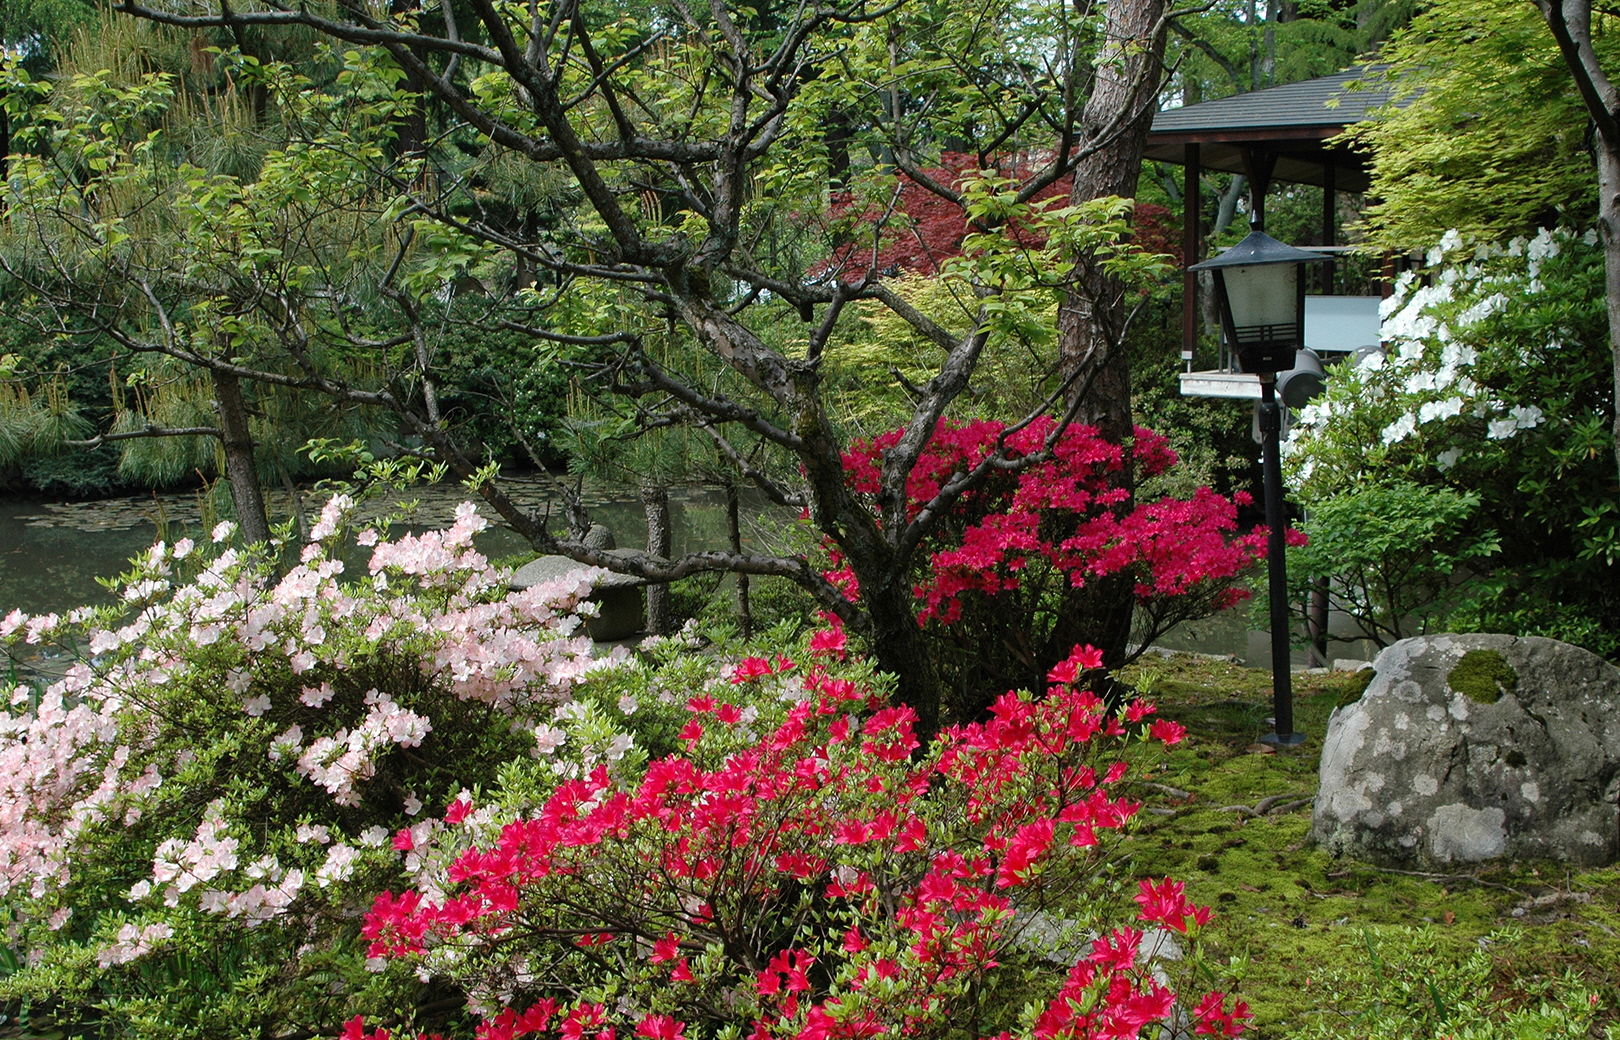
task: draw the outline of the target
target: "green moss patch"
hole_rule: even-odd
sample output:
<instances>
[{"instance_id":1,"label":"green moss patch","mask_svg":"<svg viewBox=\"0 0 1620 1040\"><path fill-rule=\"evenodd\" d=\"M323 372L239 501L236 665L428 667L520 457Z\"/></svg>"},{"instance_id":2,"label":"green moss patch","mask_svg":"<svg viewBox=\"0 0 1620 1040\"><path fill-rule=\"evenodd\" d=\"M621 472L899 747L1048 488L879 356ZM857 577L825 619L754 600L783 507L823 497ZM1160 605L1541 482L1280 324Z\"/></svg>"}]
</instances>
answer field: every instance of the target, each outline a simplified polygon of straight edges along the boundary
<instances>
[{"instance_id":1,"label":"green moss patch","mask_svg":"<svg viewBox=\"0 0 1620 1040\"><path fill-rule=\"evenodd\" d=\"M1466 652L1446 678L1451 689L1478 703L1485 704L1496 703L1503 694L1512 694L1516 689L1517 676L1513 668L1497 651L1476 649Z\"/></svg>"},{"instance_id":2,"label":"green moss patch","mask_svg":"<svg viewBox=\"0 0 1620 1040\"><path fill-rule=\"evenodd\" d=\"M1308 837L1326 719L1335 706L1358 697L1369 673L1295 674L1295 726L1309 738L1304 745L1270 754L1253 750L1271 712L1270 673L1185 655L1145 662L1123 676L1190 732L1183 744L1155 754L1146 746L1132 773L1144 781L1133 794L1147 805L1127 841L1130 876L1183 878L1189 898L1216 911L1201 940L1213 974L1205 983L1246 1000L1256 1015L1247 1036L1260 1040L1426 1040L1449 1036L1497 1040L1597 1037L1620 1020L1620 990L1612 967L1620 962L1620 868L1581 871L1550 863L1493 863L1422 877L1327 856ZM1540 1008L1565 1006L1597 994L1599 1031L1564 1032L1542 1021ZM1487 671L1497 696L1515 680L1510 669L1505 682Z\"/></svg>"},{"instance_id":3,"label":"green moss patch","mask_svg":"<svg viewBox=\"0 0 1620 1040\"><path fill-rule=\"evenodd\" d=\"M1376 677L1377 673L1375 669L1369 667L1360 669L1354 673L1354 680L1346 684L1345 689L1338 701L1338 705L1342 707L1355 702L1361 698Z\"/></svg>"}]
</instances>

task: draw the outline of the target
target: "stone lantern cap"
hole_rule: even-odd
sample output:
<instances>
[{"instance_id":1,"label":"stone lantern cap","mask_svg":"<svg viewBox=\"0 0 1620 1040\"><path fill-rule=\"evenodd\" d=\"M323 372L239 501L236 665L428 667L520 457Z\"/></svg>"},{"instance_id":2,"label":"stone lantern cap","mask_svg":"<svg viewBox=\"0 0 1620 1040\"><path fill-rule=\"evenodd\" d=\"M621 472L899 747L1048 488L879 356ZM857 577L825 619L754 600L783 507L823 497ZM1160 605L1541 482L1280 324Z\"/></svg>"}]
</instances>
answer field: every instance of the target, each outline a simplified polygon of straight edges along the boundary
<instances>
[{"instance_id":1,"label":"stone lantern cap","mask_svg":"<svg viewBox=\"0 0 1620 1040\"><path fill-rule=\"evenodd\" d=\"M508 581L512 588L522 590L545 582L562 578L569 573L590 566L565 556L557 555L546 555L531 561L517 570ZM637 587L652 583L645 579L634 575L610 572L597 578L593 586L599 590ZM629 561L662 563L666 561L643 550L629 549L603 549L606 555Z\"/></svg>"},{"instance_id":2,"label":"stone lantern cap","mask_svg":"<svg viewBox=\"0 0 1620 1040\"><path fill-rule=\"evenodd\" d=\"M609 571L596 577L589 600L599 606L597 615L586 619L586 628L592 639L598 642L612 642L627 639L644 629L645 619L642 587L653 582L637 576ZM589 566L562 555L546 555L526 563L511 576L508 583L513 589L520 590L558 579ZM586 546L609 556L628 561L655 563L668 562L662 558L639 549L618 549L610 532L601 525L594 525L583 540Z\"/></svg>"}]
</instances>

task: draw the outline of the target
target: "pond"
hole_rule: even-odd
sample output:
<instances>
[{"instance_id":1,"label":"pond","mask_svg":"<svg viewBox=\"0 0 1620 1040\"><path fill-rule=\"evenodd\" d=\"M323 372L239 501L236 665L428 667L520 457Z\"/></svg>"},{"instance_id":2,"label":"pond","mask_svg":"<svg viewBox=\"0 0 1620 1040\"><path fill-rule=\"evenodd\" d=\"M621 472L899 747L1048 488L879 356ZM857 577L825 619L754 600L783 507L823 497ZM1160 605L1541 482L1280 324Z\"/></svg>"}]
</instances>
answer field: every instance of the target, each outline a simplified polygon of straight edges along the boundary
<instances>
[{"instance_id":1,"label":"pond","mask_svg":"<svg viewBox=\"0 0 1620 1040\"><path fill-rule=\"evenodd\" d=\"M34 614L105 602L106 594L94 580L127 571L129 559L160 538L206 537L212 522L205 502L195 493L168 493L84 502L61 502L0 497L0 615L15 607ZM719 489L700 488L672 491L670 507L675 553L726 548L724 495ZM361 516L373 518L414 500L417 504L406 524L393 531L443 529L453 523L455 506L471 497L465 489L452 484L423 487L362 505ZM582 495L594 521L608 525L624 547L644 545L645 516L639 498L587 489ZM491 508L480 502L480 511L493 525L474 539L478 549L494 560L529 552L527 541L501 525ZM524 508L544 510L555 501L538 485L518 487L511 495ZM283 492L267 496L273 522L293 515L290 496ZM749 517L760 517L761 508L744 496L744 540L749 542ZM325 496L306 496L304 506L311 523Z\"/></svg>"},{"instance_id":2,"label":"pond","mask_svg":"<svg viewBox=\"0 0 1620 1040\"><path fill-rule=\"evenodd\" d=\"M0 498L0 616L16 607L34 615L108 601L94 579L113 576L127 569L129 560L159 537L206 536L208 509L196 493L169 493L87 502L65 502ZM1165 648L1229 656L1264 668L1270 661L1266 634L1251 629L1248 604L1209 619L1181 626L1158 641ZM675 553L726 548L724 497L719 489L697 488L671 492L671 515ZM362 515L376 516L410 499L419 502L406 527L421 530L449 527L457 504L470 498L465 489L453 484L429 486L366 506ZM621 488L584 490L584 500L595 521L607 524L623 547L644 545L644 514L639 498L626 497ZM497 526L493 510L481 503L480 510L493 524L475 539L478 549L495 560L529 552L528 543L507 528ZM744 541L765 541L767 528L787 519L751 496L744 496ZM543 484L517 485L512 497L526 508L544 510L552 500ZM273 518L291 517L294 508L285 491L270 495L269 506ZM1330 651L1337 657L1366 656L1367 648L1354 646ZM320 506L317 497L303 504L312 516ZM1303 667L1306 656L1298 651L1293 664Z\"/></svg>"}]
</instances>

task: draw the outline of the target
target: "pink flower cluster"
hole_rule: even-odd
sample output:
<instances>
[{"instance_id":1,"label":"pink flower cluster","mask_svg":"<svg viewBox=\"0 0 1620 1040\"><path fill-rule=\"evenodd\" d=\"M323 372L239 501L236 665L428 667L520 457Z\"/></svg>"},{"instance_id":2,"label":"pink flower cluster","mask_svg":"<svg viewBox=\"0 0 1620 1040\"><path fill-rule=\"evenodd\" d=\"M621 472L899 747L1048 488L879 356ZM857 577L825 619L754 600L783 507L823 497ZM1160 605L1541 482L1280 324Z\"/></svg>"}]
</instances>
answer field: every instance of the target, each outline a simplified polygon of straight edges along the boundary
<instances>
[{"instance_id":1,"label":"pink flower cluster","mask_svg":"<svg viewBox=\"0 0 1620 1040\"><path fill-rule=\"evenodd\" d=\"M161 923L150 924L143 927L131 923L123 925L118 931L112 944L102 950L98 957L98 962L101 967L127 963L146 955L173 936L174 932L172 926Z\"/></svg>"},{"instance_id":2,"label":"pink flower cluster","mask_svg":"<svg viewBox=\"0 0 1620 1040\"><path fill-rule=\"evenodd\" d=\"M227 825L221 814L222 804L217 800L209 807L193 838L189 842L176 838L162 842L155 852L151 880L158 885L170 885L172 897L212 880L221 873L235 870L239 862L240 840L226 833Z\"/></svg>"},{"instance_id":3,"label":"pink flower cluster","mask_svg":"<svg viewBox=\"0 0 1620 1040\"><path fill-rule=\"evenodd\" d=\"M1059 993L1040 1013L1031 1032L1035 1040L1066 1040L1070 1038L1133 1038L1139 1036L1143 1027L1170 1017L1174 1004L1174 994L1151 977L1136 983L1132 970L1138 961L1142 933L1123 928L1093 942L1091 952L1072 967ZM1003 1034L999 1040L1010 1040L1010 1034Z\"/></svg>"},{"instance_id":4,"label":"pink flower cluster","mask_svg":"<svg viewBox=\"0 0 1620 1040\"><path fill-rule=\"evenodd\" d=\"M364 697L368 710L363 722L352 730L341 728L331 735L314 739L296 758L297 771L328 791L340 805L359 804L358 785L374 774L376 753L393 745L408 748L418 746L432 727L430 720L395 703L391 698L372 688ZM299 749L301 731L295 725L277 741L275 754L289 756ZM310 704L310 697L300 697L303 703Z\"/></svg>"},{"instance_id":5,"label":"pink flower cluster","mask_svg":"<svg viewBox=\"0 0 1620 1040\"><path fill-rule=\"evenodd\" d=\"M994 475L981 489L964 495L950 519L927 543L931 548L929 574L914 590L923 607L918 620L951 623L960 616L962 594L972 592L990 596L1019 587L1022 571L1041 563L1063 573L1076 588L1093 578L1127 571L1137 576L1137 594L1142 600L1174 598L1219 589L1211 609L1225 608L1247 596L1247 591L1232 582L1265 556L1264 531L1237 536L1236 503L1202 487L1189 501L1170 498L1120 508L1128 494L1111 479L1127 463L1123 448L1100 438L1093 427L1072 425L1064 430L1047 458L1010 476ZM1011 462L1042 451L1055 421L1043 418L1009 435L1003 423L985 420L962 424L942 422L912 473L907 490L913 516L952 478L976 466L995 450ZM848 481L858 492L877 494L884 452L899 442L900 430L855 445L843 458ZM1161 473L1177 461L1165 438L1138 426L1129 458L1139 479ZM833 579L852 588L853 574L837 572Z\"/></svg>"},{"instance_id":6,"label":"pink flower cluster","mask_svg":"<svg viewBox=\"0 0 1620 1040\"><path fill-rule=\"evenodd\" d=\"M434 729L433 719L409 706L428 689L491 706L522 721L567 699L574 683L597 665L577 617L596 573L584 568L556 582L513 593L470 541L485 522L464 504L452 529L387 541L373 535L369 576L343 583L344 564L318 543L306 547L301 561L278 577L268 563L225 549L208 561L190 540L152 546L124 579L119 608L33 618L13 610L0 623L0 640L55 641L71 652L90 654L42 692L19 686L0 715L0 897L16 891L49 902L71 882L75 848L88 839L117 841L119 829L134 826L191 762L191 750L151 740L167 724L164 703L195 690L240 706L245 733L256 733L249 720L278 720L267 758L292 783L314 783L341 806L357 805L382 756L418 746ZM157 842L150 876L129 892L130 907L187 906L255 924L285 913L304 888L304 870L248 848L265 835L229 817L232 810L209 791L205 816ZM323 888L353 873L356 848L340 840L313 877ZM343 526L350 503L339 495L323 511L315 533L330 536ZM118 940L105 956L121 964L153 943ZM361 675L399 675L399 689L363 691Z\"/></svg>"},{"instance_id":7,"label":"pink flower cluster","mask_svg":"<svg viewBox=\"0 0 1620 1040\"><path fill-rule=\"evenodd\" d=\"M121 805L135 802L162 782L155 770L130 770L130 747L120 742L119 702L84 696L88 669L75 671L46 690L31 707L28 687L18 687L11 702L18 712L0 712L0 897L20 886L37 898L70 880L69 848L82 832L109 819L119 819Z\"/></svg>"},{"instance_id":8,"label":"pink flower cluster","mask_svg":"<svg viewBox=\"0 0 1620 1040\"><path fill-rule=\"evenodd\" d=\"M1051 893L1089 883L1105 833L1122 830L1141 806L1116 792L1126 767L1090 765L1099 739L1139 731L1154 708L1138 701L1115 715L1077 681L1101 662L1096 649L1078 646L1039 701L1009 693L997 702L988 720L947 730L921 755L910 708L882 706L860 683L780 655L745 660L732 671L732 684L791 683L803 695L762 738L740 744L727 738L742 714L738 704L707 693L691 698L686 710L709 723L687 733L689 752L652 761L639 782L617 783L605 768L562 784L535 813L504 825L493 844L467 846L449 865L445 893L378 894L362 928L372 958L420 957L422 967L479 962L495 993L524 987L499 976L512 956L544 958L554 971L569 956L596 963L605 947L619 960L640 961L675 990L721 986L737 1027L752 1040L830 1040L924 1031L940 1024L1027 934L1016 892ZM1030 1040L1126 1037L1170 1015L1173 997L1137 956L1142 932L1126 927L1096 941L1037 1019ZM557 993L529 1005L508 1003L479 1026L479 1040L535 1036L613 1040L627 1033L652 1040L682 1038L687 1024L677 1016L651 1012L615 1025L613 1009ZM1148 920L1201 924L1209 915L1156 886ZM460 798L445 813L452 827L474 811ZM355 1020L344 1037L376 1037Z\"/></svg>"}]
</instances>

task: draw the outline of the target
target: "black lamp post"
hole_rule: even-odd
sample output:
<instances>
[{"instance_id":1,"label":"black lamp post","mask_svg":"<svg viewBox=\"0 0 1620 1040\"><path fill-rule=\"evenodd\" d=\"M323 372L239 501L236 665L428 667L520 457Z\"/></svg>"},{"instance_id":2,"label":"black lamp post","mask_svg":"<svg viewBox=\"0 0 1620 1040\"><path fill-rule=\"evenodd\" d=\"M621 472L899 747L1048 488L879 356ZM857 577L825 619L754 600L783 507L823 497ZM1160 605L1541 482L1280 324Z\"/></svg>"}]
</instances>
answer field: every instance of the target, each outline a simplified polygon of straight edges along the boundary
<instances>
[{"instance_id":1,"label":"black lamp post","mask_svg":"<svg viewBox=\"0 0 1620 1040\"><path fill-rule=\"evenodd\" d=\"M1293 369L1303 345L1305 281L1301 265L1329 261L1328 257L1286 245L1256 229L1241 242L1216 257L1190 267L1189 271L1212 271L1226 341L1237 357L1242 372L1259 374L1262 392L1259 415L1262 447L1266 522L1269 530L1268 557L1275 733L1262 738L1264 742L1290 746L1302 743L1305 735L1293 731L1284 529L1285 521L1279 451L1281 416L1276 397L1276 374Z\"/></svg>"}]
</instances>

